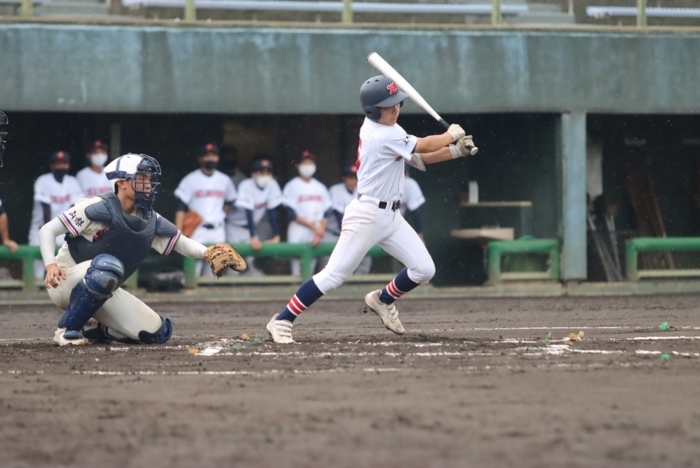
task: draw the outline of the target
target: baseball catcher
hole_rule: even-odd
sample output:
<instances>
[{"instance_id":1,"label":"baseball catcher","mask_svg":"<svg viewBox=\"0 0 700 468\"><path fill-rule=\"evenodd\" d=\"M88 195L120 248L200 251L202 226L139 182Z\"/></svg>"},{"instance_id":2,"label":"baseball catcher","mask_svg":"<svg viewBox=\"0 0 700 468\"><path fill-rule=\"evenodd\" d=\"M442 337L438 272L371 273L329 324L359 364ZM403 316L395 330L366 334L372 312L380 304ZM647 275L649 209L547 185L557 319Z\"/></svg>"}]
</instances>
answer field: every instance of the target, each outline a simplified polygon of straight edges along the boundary
<instances>
[{"instance_id":1,"label":"baseball catcher","mask_svg":"<svg viewBox=\"0 0 700 468\"><path fill-rule=\"evenodd\" d=\"M47 270L45 282L50 298L63 312L53 339L60 345L82 345L92 341L107 343L113 341L152 344L162 344L169 340L173 329L170 319L162 317L134 296L121 288L122 284L139 268L151 248L166 256L174 250L186 256L205 260L211 264L212 271L219 277L228 267L241 271L246 268L245 262L231 246L218 244L209 248L182 235L172 223L153 211L153 205L159 188L160 164L153 158L143 154L127 154L113 161L104 169L108 179L113 185L113 192L92 198L78 200L74 206L42 227L39 234L41 253ZM65 234L67 241L55 256L56 236Z\"/></svg>"}]
</instances>

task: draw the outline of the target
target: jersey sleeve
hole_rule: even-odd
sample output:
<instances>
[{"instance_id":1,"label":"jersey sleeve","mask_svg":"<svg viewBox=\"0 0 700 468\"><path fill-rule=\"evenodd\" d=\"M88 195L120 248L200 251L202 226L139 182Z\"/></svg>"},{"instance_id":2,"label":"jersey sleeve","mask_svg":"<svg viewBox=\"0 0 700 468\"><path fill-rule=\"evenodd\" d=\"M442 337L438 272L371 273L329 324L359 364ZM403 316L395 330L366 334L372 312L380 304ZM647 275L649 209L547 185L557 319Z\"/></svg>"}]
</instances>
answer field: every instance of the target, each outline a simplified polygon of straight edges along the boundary
<instances>
[{"instance_id":1,"label":"jersey sleeve","mask_svg":"<svg viewBox=\"0 0 700 468\"><path fill-rule=\"evenodd\" d=\"M157 252L162 255L169 255L172 251L180 238L181 234L180 230L174 229L171 236L156 236L153 241L151 246L153 250ZM160 214L157 214L160 220L166 221L169 227L172 223L162 218ZM163 231L168 231L168 229L163 229Z\"/></svg>"},{"instance_id":2,"label":"jersey sleeve","mask_svg":"<svg viewBox=\"0 0 700 468\"><path fill-rule=\"evenodd\" d=\"M225 185L225 194L224 201L227 203L233 203L237 199L238 195L236 188L231 178L225 176L226 181Z\"/></svg>"},{"instance_id":3,"label":"jersey sleeve","mask_svg":"<svg viewBox=\"0 0 700 468\"><path fill-rule=\"evenodd\" d=\"M406 160L410 160L417 143L417 137L407 134L402 128L397 126L388 133L384 142L384 148L390 152L402 157Z\"/></svg>"},{"instance_id":4,"label":"jersey sleeve","mask_svg":"<svg viewBox=\"0 0 700 468\"><path fill-rule=\"evenodd\" d=\"M298 209L296 190L294 186L294 178L292 181L288 182L285 186L283 190L283 204L289 208L290 208L296 212Z\"/></svg>"},{"instance_id":5,"label":"jersey sleeve","mask_svg":"<svg viewBox=\"0 0 700 468\"><path fill-rule=\"evenodd\" d=\"M50 194L46 192L43 186L42 188L41 178L35 182L34 187L34 200L41 203L50 204L51 202Z\"/></svg>"},{"instance_id":6,"label":"jersey sleeve","mask_svg":"<svg viewBox=\"0 0 700 468\"><path fill-rule=\"evenodd\" d=\"M283 202L283 197L282 192L279 185L276 180L273 179L270 183L270 189L268 202L267 207L269 209L274 209L280 206Z\"/></svg>"},{"instance_id":7,"label":"jersey sleeve","mask_svg":"<svg viewBox=\"0 0 700 468\"><path fill-rule=\"evenodd\" d=\"M409 211L413 211L423 205L426 201L422 191L419 185L416 180L410 179L406 180L407 196L406 205ZM408 189L410 185L410 191Z\"/></svg>"},{"instance_id":8,"label":"jersey sleeve","mask_svg":"<svg viewBox=\"0 0 700 468\"><path fill-rule=\"evenodd\" d=\"M189 181L189 177L187 176L183 178L177 187L174 192L175 197L176 197L188 206L191 201L193 196L193 192L190 186Z\"/></svg>"},{"instance_id":9,"label":"jersey sleeve","mask_svg":"<svg viewBox=\"0 0 700 468\"><path fill-rule=\"evenodd\" d=\"M240 190L237 197L235 201L235 206L242 209L253 210L255 209L255 204L253 199L251 195L251 189L255 189L254 187L250 187L250 185L247 180L242 182L239 186Z\"/></svg>"},{"instance_id":10,"label":"jersey sleeve","mask_svg":"<svg viewBox=\"0 0 700 468\"><path fill-rule=\"evenodd\" d=\"M322 190L321 189L323 204L322 211L325 213L331 209L333 205L331 197L329 192L325 185L321 184L320 183Z\"/></svg>"},{"instance_id":11,"label":"jersey sleeve","mask_svg":"<svg viewBox=\"0 0 700 468\"><path fill-rule=\"evenodd\" d=\"M103 200L99 198L86 199L82 198L82 199L77 200L73 207L59 215L58 218L68 231L72 237L77 237L86 230L91 222L87 217L85 211L90 206Z\"/></svg>"},{"instance_id":12,"label":"jersey sleeve","mask_svg":"<svg viewBox=\"0 0 700 468\"><path fill-rule=\"evenodd\" d=\"M72 195L72 199L76 201L77 203L77 200L82 199L86 197L84 190L80 184L77 179L73 179Z\"/></svg>"}]
</instances>

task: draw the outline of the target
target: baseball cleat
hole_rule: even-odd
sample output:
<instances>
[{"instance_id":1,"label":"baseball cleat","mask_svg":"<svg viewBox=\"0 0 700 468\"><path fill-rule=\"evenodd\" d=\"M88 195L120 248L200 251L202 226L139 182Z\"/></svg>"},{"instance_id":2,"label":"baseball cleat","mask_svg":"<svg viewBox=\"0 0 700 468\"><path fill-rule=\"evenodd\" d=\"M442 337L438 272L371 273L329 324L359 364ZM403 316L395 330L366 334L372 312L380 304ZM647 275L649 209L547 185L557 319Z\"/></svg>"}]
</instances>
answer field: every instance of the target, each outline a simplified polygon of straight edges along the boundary
<instances>
[{"instance_id":1,"label":"baseball cleat","mask_svg":"<svg viewBox=\"0 0 700 468\"><path fill-rule=\"evenodd\" d=\"M386 328L395 333L400 335L405 333L405 330L398 317L398 312L396 308L393 304L384 304L378 299L382 289L366 294L365 298L365 302L368 308L377 314L381 319Z\"/></svg>"},{"instance_id":2,"label":"baseball cleat","mask_svg":"<svg viewBox=\"0 0 700 468\"><path fill-rule=\"evenodd\" d=\"M58 328L55 333L53 340L60 346L73 345L79 346L88 344L88 340L86 340L81 332L72 330L69 331L64 328Z\"/></svg>"},{"instance_id":3,"label":"baseball cleat","mask_svg":"<svg viewBox=\"0 0 700 468\"><path fill-rule=\"evenodd\" d=\"M274 342L282 344L286 344L295 343L292 337L292 331L293 323L287 320L276 320L279 314L275 314L267 325L267 329Z\"/></svg>"}]
</instances>

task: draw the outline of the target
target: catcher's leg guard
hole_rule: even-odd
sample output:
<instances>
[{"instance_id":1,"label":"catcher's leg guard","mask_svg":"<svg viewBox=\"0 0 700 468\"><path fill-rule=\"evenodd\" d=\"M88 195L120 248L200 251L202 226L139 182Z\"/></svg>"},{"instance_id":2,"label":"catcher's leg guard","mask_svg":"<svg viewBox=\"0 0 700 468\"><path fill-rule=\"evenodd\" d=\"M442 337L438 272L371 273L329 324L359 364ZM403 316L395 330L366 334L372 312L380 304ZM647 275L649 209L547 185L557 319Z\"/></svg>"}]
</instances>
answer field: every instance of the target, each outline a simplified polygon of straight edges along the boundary
<instances>
[{"instance_id":1,"label":"catcher's leg guard","mask_svg":"<svg viewBox=\"0 0 700 468\"><path fill-rule=\"evenodd\" d=\"M63 340L58 339L60 344L67 344L62 341L83 340L82 329L88 321L112 295L113 291L117 288L124 273L123 264L114 256L102 254L93 259L84 279L75 286L71 293L69 305L58 322L58 328L66 330L62 333Z\"/></svg>"},{"instance_id":2,"label":"catcher's leg guard","mask_svg":"<svg viewBox=\"0 0 700 468\"><path fill-rule=\"evenodd\" d=\"M171 338L173 330L172 324L169 318L164 318L161 326L156 332L152 333L144 331L139 332L139 338L142 343L147 344L164 344Z\"/></svg>"}]
</instances>

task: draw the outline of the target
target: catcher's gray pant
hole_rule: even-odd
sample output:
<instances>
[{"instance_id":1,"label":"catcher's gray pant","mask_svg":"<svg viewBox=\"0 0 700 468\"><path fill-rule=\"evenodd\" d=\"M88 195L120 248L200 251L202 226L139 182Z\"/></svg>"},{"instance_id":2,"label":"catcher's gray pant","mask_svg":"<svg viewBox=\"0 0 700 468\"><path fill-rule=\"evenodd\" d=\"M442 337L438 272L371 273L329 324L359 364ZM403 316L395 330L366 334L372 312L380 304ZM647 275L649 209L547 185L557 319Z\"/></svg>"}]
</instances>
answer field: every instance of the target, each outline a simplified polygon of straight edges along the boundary
<instances>
[{"instance_id":1,"label":"catcher's gray pant","mask_svg":"<svg viewBox=\"0 0 700 468\"><path fill-rule=\"evenodd\" d=\"M428 283L435 273L435 265L425 245L414 230L398 211L393 211L389 208L381 209L377 206L378 200L363 196L361 200L355 199L347 206L343 220L341 235L327 266L312 278L323 295L340 286L357 267L370 248L378 244L388 253L406 266L409 278L416 283Z\"/></svg>"},{"instance_id":2,"label":"catcher's gray pant","mask_svg":"<svg viewBox=\"0 0 700 468\"><path fill-rule=\"evenodd\" d=\"M162 324L162 320L160 316L144 303L120 287L113 294L97 312L94 316L95 319L109 328L111 333L115 331L139 342L139 331L154 333L159 330ZM61 281L58 287L46 290L54 304L64 311L70 303L70 296L73 289L85 276L92 261L86 261L66 269L66 279Z\"/></svg>"}]
</instances>

